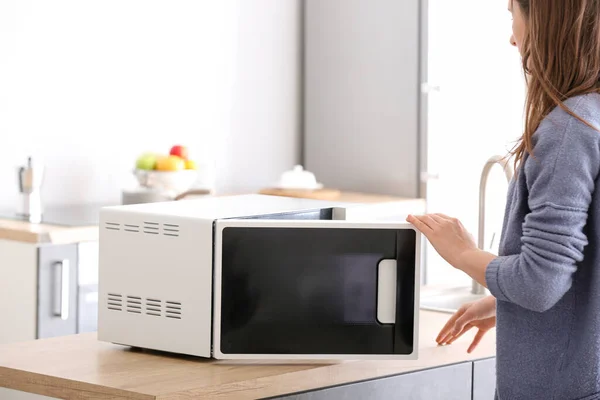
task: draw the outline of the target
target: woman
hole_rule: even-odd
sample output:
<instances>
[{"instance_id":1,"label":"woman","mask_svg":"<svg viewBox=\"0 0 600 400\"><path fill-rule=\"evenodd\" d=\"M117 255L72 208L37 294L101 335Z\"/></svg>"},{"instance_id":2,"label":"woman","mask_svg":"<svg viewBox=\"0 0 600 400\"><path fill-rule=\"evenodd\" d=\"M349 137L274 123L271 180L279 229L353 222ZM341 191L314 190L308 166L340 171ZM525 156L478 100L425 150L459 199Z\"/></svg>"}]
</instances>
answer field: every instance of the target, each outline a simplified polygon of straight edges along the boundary
<instances>
[{"instance_id":1,"label":"woman","mask_svg":"<svg viewBox=\"0 0 600 400\"><path fill-rule=\"evenodd\" d=\"M528 90L524 133L513 152L516 174L510 185L500 247L499 257L478 249L472 238L459 221L441 214L409 216L408 221L421 231L445 260L488 288L493 296L463 307L450 319L437 338L439 344L449 344L472 327L479 328L469 352L487 331L497 324L497 395L499 399L600 399L600 196L598 192L600 163L600 0L511 0L508 8L513 16L513 34L510 41L521 52Z\"/></svg>"}]
</instances>

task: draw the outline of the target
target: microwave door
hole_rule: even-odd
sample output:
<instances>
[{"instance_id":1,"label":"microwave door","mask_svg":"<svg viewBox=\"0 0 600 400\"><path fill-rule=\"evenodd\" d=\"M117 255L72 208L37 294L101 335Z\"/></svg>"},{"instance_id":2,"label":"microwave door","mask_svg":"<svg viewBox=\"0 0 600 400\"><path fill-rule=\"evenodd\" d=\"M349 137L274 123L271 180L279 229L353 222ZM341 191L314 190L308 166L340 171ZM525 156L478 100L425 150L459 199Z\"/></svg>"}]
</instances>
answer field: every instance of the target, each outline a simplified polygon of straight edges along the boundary
<instances>
[{"instance_id":1,"label":"microwave door","mask_svg":"<svg viewBox=\"0 0 600 400\"><path fill-rule=\"evenodd\" d=\"M215 222L213 357L222 359L417 359L418 296L420 237L410 224L402 223L363 223L340 221L224 220Z\"/></svg>"}]
</instances>

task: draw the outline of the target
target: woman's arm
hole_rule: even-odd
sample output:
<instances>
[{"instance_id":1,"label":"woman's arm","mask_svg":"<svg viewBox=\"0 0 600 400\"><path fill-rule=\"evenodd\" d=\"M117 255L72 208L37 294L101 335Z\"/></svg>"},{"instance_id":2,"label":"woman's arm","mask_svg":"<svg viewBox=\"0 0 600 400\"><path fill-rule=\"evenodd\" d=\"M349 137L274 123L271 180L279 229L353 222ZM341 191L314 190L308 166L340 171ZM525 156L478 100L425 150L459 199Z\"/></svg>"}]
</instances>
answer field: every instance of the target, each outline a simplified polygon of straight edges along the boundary
<instances>
[{"instance_id":1,"label":"woman's arm","mask_svg":"<svg viewBox=\"0 0 600 400\"><path fill-rule=\"evenodd\" d=\"M458 263L459 268L473 279L487 288L486 275L486 271L489 264L499 256L477 249L471 251L465 252L461 257Z\"/></svg>"},{"instance_id":2,"label":"woman's arm","mask_svg":"<svg viewBox=\"0 0 600 400\"><path fill-rule=\"evenodd\" d=\"M489 290L498 300L512 302L534 311L543 312L553 307L571 287L573 274L577 271L577 264L583 260L583 252L588 240L584 232L588 215L586 210L562 207L557 205L545 205L531 211L523 225L523 235L521 239L521 252L514 255L499 257L491 261L487 267L485 277Z\"/></svg>"},{"instance_id":3,"label":"woman's arm","mask_svg":"<svg viewBox=\"0 0 600 400\"><path fill-rule=\"evenodd\" d=\"M487 266L485 278L490 291L498 300L511 302L533 311L544 312L559 302L572 285L573 274L584 257L583 252L588 243L586 228L590 208L600 165L600 132L588 127L572 117L560 118L566 114L560 113L537 135L533 154L524 165L529 213L525 217L522 228L520 253L494 259Z\"/></svg>"},{"instance_id":4,"label":"woman's arm","mask_svg":"<svg viewBox=\"0 0 600 400\"><path fill-rule=\"evenodd\" d=\"M456 268L460 269L483 286L487 286L485 277L487 267L491 261L497 258L495 255L478 249L472 237L464 227L459 220L455 219L443 214L428 214L430 215L416 216L411 215L406 219L425 235L436 250L448 263Z\"/></svg>"},{"instance_id":5,"label":"woman's arm","mask_svg":"<svg viewBox=\"0 0 600 400\"><path fill-rule=\"evenodd\" d=\"M513 303L534 311L543 312L553 307L571 287L573 274L583 258L583 251L588 242L585 230L600 165L600 133L571 118L559 119L550 124L538 135L533 155L519 173L525 173L529 211L522 226L521 247L519 254L498 257L477 249L473 241L466 241L466 233L458 221L443 216L429 215L417 217L409 217L409 221L425 234L436 249L451 265L464 271L477 281L487 286L492 294L499 300Z\"/></svg>"}]
</instances>

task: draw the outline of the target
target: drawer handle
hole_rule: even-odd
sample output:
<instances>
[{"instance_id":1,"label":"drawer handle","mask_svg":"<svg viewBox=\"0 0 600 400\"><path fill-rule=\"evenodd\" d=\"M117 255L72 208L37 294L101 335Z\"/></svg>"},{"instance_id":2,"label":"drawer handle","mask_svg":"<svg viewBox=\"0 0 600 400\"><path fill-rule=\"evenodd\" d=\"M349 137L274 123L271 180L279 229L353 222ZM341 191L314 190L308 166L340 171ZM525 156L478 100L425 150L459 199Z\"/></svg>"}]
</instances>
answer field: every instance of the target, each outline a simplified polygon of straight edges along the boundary
<instances>
[{"instance_id":1,"label":"drawer handle","mask_svg":"<svg viewBox=\"0 0 600 400\"><path fill-rule=\"evenodd\" d=\"M59 285L55 285L54 316L59 317L63 320L67 320L69 317L69 312L70 294L69 290L70 284L70 263L67 259L54 263L56 278L60 272L60 281L55 280ZM61 286L58 289L57 286Z\"/></svg>"}]
</instances>

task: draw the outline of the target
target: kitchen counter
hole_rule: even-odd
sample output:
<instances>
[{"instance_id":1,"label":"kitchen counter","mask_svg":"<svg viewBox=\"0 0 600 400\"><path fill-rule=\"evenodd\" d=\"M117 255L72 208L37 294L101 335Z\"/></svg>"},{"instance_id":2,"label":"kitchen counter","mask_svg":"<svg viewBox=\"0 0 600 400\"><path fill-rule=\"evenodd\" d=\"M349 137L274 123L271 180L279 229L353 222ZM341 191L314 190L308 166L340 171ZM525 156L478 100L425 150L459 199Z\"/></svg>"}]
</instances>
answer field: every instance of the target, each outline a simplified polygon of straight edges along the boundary
<instances>
[{"instance_id":1,"label":"kitchen counter","mask_svg":"<svg viewBox=\"0 0 600 400\"><path fill-rule=\"evenodd\" d=\"M24 221L0 219L0 240L6 240L15 241L33 244L66 244L98 240L99 231L98 226L77 226L75 227L28 223Z\"/></svg>"},{"instance_id":2,"label":"kitchen counter","mask_svg":"<svg viewBox=\"0 0 600 400\"><path fill-rule=\"evenodd\" d=\"M475 332L469 332L450 346L438 347L434 338L451 315L422 310L420 317L419 359L414 361L353 361L326 363L284 363L219 361L172 355L150 351L144 351L97 341L94 333L4 345L0 346L0 387L65 399L138 399L142 400L211 399L254 399L280 396L370 380L407 374L462 363L469 378L450 376L447 382L439 383L442 391L454 381L471 389L471 376L472 364L463 364L475 360L488 359L495 356L495 330L489 331L472 355L465 352ZM430 388L425 398L458 398L447 395L431 394ZM412 378L404 384L410 385L419 380L433 386L434 381ZM411 398L417 398L411 388ZM338 394L327 398L340 398Z\"/></svg>"},{"instance_id":3,"label":"kitchen counter","mask_svg":"<svg viewBox=\"0 0 600 400\"><path fill-rule=\"evenodd\" d=\"M0 239L37 245L44 244L62 245L90 241L98 241L99 212L102 207L115 204L110 203L88 203L81 204L50 206L45 208L44 213L39 223L31 223L11 210L0 210Z\"/></svg>"},{"instance_id":4,"label":"kitchen counter","mask_svg":"<svg viewBox=\"0 0 600 400\"><path fill-rule=\"evenodd\" d=\"M267 195L272 195L288 197L311 198L321 200L337 201L346 203L369 204L397 202L422 206L425 202L425 199L417 198L409 198L387 195L345 191L330 190L326 189L313 191L309 190L298 190L270 189L266 188L258 192Z\"/></svg>"}]
</instances>

